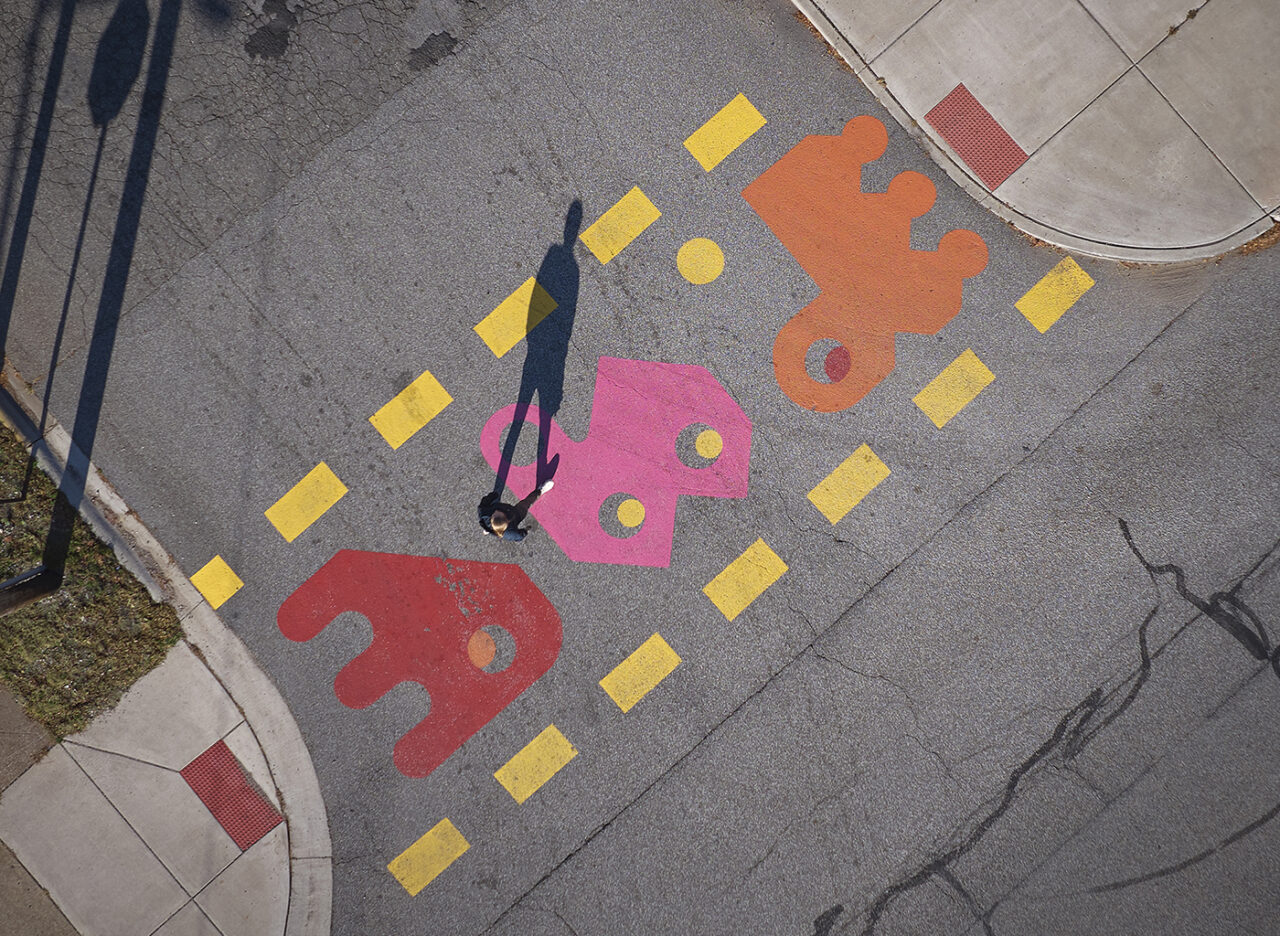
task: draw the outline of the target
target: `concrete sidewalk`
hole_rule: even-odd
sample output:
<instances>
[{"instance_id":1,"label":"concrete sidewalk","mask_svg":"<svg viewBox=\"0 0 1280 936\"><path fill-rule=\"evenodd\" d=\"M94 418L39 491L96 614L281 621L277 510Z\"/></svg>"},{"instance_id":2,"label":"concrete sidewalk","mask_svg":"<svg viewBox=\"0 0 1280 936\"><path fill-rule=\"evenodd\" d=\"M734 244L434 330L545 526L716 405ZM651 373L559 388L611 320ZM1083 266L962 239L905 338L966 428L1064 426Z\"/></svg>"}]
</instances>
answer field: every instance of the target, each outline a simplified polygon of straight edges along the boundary
<instances>
[{"instance_id":1,"label":"concrete sidewalk","mask_svg":"<svg viewBox=\"0 0 1280 936\"><path fill-rule=\"evenodd\" d=\"M331 858L326 814L308 751L283 699L246 650L95 470L88 481L85 517L150 588L154 598L173 603L186 633L161 665L136 683L113 710L96 718L86 730L55 744L10 704L4 708L5 756L0 766L0 839L13 855L3 854L6 898L27 936L55 936L75 930L86 936L325 936L329 931ZM70 440L56 421L36 444L37 458L58 479ZM8 379L5 387L21 409L6 404L4 418L31 439L34 401L17 380ZM51 909L39 889L45 889L58 910Z\"/></svg>"},{"instance_id":2,"label":"concrete sidewalk","mask_svg":"<svg viewBox=\"0 0 1280 936\"><path fill-rule=\"evenodd\" d=\"M1280 30L1272 0L1201 0L1145 0L905 0L879 4L850 0L794 0L797 7L849 63L880 101L980 203L1027 233L1069 249L1111 258L1141 261L1185 260L1217 255L1261 235L1280 219L1280 68L1274 53Z\"/></svg>"}]
</instances>

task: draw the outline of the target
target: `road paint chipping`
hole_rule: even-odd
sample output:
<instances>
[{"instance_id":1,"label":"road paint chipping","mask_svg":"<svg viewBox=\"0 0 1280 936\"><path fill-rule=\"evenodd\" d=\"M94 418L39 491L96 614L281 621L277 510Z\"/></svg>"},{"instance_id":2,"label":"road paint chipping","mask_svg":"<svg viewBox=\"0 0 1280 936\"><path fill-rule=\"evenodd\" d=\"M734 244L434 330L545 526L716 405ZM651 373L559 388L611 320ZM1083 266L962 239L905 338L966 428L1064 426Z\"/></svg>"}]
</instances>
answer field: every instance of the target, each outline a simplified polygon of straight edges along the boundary
<instances>
[{"instance_id":1,"label":"road paint chipping","mask_svg":"<svg viewBox=\"0 0 1280 936\"><path fill-rule=\"evenodd\" d=\"M343 497L349 490L325 463L321 462L272 506L265 511L265 515L286 541L291 543Z\"/></svg>"},{"instance_id":2,"label":"road paint chipping","mask_svg":"<svg viewBox=\"0 0 1280 936\"><path fill-rule=\"evenodd\" d=\"M936 427L942 428L994 380L994 375L971 349L967 349L913 398L913 402L932 420Z\"/></svg>"}]
</instances>

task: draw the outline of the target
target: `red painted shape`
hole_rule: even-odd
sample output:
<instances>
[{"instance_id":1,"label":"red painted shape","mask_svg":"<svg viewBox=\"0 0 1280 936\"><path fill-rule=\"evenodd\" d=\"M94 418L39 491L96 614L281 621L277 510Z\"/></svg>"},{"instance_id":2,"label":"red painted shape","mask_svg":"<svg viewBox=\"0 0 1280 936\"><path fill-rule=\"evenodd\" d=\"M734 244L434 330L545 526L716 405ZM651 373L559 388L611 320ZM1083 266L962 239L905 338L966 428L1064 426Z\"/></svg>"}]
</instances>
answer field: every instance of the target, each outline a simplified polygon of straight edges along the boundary
<instances>
[{"instance_id":1,"label":"red painted shape","mask_svg":"<svg viewBox=\"0 0 1280 936\"><path fill-rule=\"evenodd\" d=\"M180 774L242 851L246 849L284 820L279 812L248 779L245 771L224 741L218 741L183 768Z\"/></svg>"},{"instance_id":2,"label":"red painted shape","mask_svg":"<svg viewBox=\"0 0 1280 936\"><path fill-rule=\"evenodd\" d=\"M848 349L841 345L832 348L824 360L824 371L829 380L836 382L843 380L851 368L852 359Z\"/></svg>"},{"instance_id":3,"label":"red painted shape","mask_svg":"<svg viewBox=\"0 0 1280 936\"><path fill-rule=\"evenodd\" d=\"M861 192L861 166L883 155L889 138L882 122L865 114L849 121L839 136L811 135L801 141L742 191L746 200L823 291L783 326L774 344L774 373L782 390L797 404L813 410L831 413L854 405L892 371L895 363L894 337L897 332L935 334L960 311L963 280L984 270L988 257L986 245L976 232L955 229L942 236L935 252L910 248L911 220L928 212L936 199L935 186L924 176L911 170L897 174L883 194ZM808 375L805 358L812 344L829 338L846 347L851 363L843 378L826 383Z\"/></svg>"},{"instance_id":4,"label":"red painted shape","mask_svg":"<svg viewBox=\"0 0 1280 936\"><path fill-rule=\"evenodd\" d=\"M554 607L518 566L343 549L298 588L280 607L276 621L282 633L291 640L306 641L316 636L337 616L350 610L364 615L373 627L373 643L338 672L333 685L337 699L349 708L364 709L403 681L419 683L430 695L429 714L395 743L394 764L405 776L425 777L548 670L558 656L562 639L561 621ZM474 632L494 624L509 632L516 645L514 660L498 673L476 668L467 649Z\"/></svg>"},{"instance_id":5,"label":"red painted shape","mask_svg":"<svg viewBox=\"0 0 1280 936\"><path fill-rule=\"evenodd\" d=\"M961 82L928 113L925 119L973 171L988 189L994 190L1027 160L1027 154Z\"/></svg>"}]
</instances>

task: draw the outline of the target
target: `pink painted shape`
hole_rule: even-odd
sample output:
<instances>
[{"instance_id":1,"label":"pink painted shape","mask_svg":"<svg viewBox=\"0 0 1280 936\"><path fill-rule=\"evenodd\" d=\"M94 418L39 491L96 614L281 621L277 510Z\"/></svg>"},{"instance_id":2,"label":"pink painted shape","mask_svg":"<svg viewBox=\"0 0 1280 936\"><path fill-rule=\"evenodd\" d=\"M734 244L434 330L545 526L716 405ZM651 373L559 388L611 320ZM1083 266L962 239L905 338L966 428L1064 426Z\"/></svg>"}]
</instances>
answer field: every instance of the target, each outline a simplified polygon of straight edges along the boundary
<instances>
[{"instance_id":1,"label":"pink painted shape","mask_svg":"<svg viewBox=\"0 0 1280 936\"><path fill-rule=\"evenodd\" d=\"M575 443L553 422L551 426L549 453L561 455L554 491L537 501L530 511L569 558L576 561L665 567L670 565L677 499L682 495L743 498L747 494L752 422L722 386L704 367L600 357L591 421L586 439ZM700 422L716 430L723 439L723 451L711 465L695 469L685 465L676 454L676 439L687 426ZM622 540L604 531L598 520L601 503L618 492L637 498L645 507L645 520L636 534ZM501 438L517 407L513 405L497 412L482 429L480 446L489 464L497 471L501 455ZM520 497L535 486L535 466L511 466L507 484ZM530 406L524 431L536 434L539 412Z\"/></svg>"}]
</instances>

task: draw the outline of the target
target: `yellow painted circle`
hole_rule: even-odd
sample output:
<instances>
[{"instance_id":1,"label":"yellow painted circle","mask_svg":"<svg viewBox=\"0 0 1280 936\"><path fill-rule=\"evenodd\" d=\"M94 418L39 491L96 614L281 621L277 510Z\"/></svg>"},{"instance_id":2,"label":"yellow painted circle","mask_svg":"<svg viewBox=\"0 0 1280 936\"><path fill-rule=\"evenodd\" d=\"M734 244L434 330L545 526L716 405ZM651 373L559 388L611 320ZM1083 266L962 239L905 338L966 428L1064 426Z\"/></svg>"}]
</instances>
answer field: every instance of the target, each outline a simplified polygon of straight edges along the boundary
<instances>
[{"instance_id":1,"label":"yellow painted circle","mask_svg":"<svg viewBox=\"0 0 1280 936\"><path fill-rule=\"evenodd\" d=\"M711 282L720 275L724 267L724 256L722 250L714 241L704 238L695 238L686 242L678 251L677 264L679 271L685 279L692 283L701 285Z\"/></svg>"},{"instance_id":2,"label":"yellow painted circle","mask_svg":"<svg viewBox=\"0 0 1280 936\"><path fill-rule=\"evenodd\" d=\"M628 498L619 505L617 511L618 520L624 526L630 528L638 527L643 522L645 515L645 509L642 503L634 498Z\"/></svg>"},{"instance_id":3,"label":"yellow painted circle","mask_svg":"<svg viewBox=\"0 0 1280 936\"><path fill-rule=\"evenodd\" d=\"M700 456L706 459L713 459L719 456L723 448L723 440L719 433L712 429L706 429L697 436L695 443L695 449Z\"/></svg>"}]
</instances>

